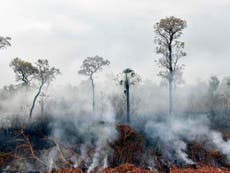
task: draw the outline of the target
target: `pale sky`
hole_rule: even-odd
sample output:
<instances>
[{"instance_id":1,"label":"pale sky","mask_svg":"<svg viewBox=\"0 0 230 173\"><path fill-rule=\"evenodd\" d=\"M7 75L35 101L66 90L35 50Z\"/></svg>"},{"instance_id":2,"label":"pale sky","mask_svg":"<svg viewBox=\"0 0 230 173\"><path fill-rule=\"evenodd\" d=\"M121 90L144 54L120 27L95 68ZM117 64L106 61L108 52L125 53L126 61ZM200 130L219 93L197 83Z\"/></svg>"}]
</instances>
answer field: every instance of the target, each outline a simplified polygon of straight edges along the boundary
<instances>
[{"instance_id":1,"label":"pale sky","mask_svg":"<svg viewBox=\"0 0 230 173\"><path fill-rule=\"evenodd\" d=\"M106 72L115 74L127 67L131 67L144 78L150 79L154 81L159 81L159 77L156 76L159 70L154 60L159 58L154 52L154 48L153 37L154 39L153 25L162 18L169 16L179 17L187 20L188 26L184 31L182 39L185 43L185 48L187 55L182 62L187 65L184 74L185 83L193 83L199 80L206 80L212 75L216 75L221 78L230 75L230 9L230 0L124 0L5 0L1 0L0 15L1 26L0 35L12 37L12 46L6 49L0 51L0 71L1 77L0 82L0 86L7 85L15 82L14 74L8 65L13 58L18 57L33 62L40 58L47 58L53 66L59 67L63 75L57 78L57 83L62 84L68 83L77 84L85 78L80 76L77 72L84 58L97 55L102 56L111 61L110 67L106 69Z\"/></svg>"}]
</instances>

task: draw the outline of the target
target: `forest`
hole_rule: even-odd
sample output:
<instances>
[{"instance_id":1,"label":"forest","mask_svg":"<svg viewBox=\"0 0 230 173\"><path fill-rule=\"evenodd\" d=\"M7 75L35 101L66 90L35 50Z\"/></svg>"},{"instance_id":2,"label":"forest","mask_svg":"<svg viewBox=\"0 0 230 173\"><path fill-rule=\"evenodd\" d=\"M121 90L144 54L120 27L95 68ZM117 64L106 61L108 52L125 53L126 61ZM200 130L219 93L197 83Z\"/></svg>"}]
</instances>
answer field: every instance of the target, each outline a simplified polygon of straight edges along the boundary
<instances>
[{"instance_id":1,"label":"forest","mask_svg":"<svg viewBox=\"0 0 230 173\"><path fill-rule=\"evenodd\" d=\"M230 172L230 75L220 78L214 75L205 80L192 84L187 84L183 77L184 69L188 68L185 59L187 55L185 44L182 38L184 32L189 26L186 20L173 16L169 16L153 22L154 27L152 29L154 58L149 62L149 66L156 64L159 68L157 75L160 79L160 83L145 78L127 64L127 68L123 69L117 74L107 73L113 64L109 57L103 57L99 55L93 55L84 59L79 69L75 71L85 79L72 86L65 80L63 85L56 85L54 81L62 75L62 69L53 65L48 58L38 59L34 62L22 57L16 57L9 61L9 67L16 78L14 83L3 86L0 90L0 172L7 173L21 172L30 173L108 173L187 173L197 172L204 173ZM0 54L14 46L14 39L7 36L0 36Z\"/></svg>"}]
</instances>

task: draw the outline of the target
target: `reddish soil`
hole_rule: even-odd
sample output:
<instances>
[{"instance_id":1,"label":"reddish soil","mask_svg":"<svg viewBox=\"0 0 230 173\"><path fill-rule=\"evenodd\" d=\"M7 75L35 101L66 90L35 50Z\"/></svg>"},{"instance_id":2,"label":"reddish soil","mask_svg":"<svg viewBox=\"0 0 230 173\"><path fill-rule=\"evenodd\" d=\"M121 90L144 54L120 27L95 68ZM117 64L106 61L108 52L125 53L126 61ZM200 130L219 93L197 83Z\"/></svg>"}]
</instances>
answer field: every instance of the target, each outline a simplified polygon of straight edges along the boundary
<instances>
[{"instance_id":1,"label":"reddish soil","mask_svg":"<svg viewBox=\"0 0 230 173\"><path fill-rule=\"evenodd\" d=\"M201 165L203 166L199 166L196 170L196 168L184 168L172 167L170 173L230 173L230 170L228 169L222 169L205 165ZM93 171L91 172L98 173L158 173L153 171L152 171L137 167L132 164L129 164L127 163L114 168L106 168L102 171ZM52 171L52 173L82 173L84 172L80 169L76 168L77 169L70 168L68 169L61 169L56 171Z\"/></svg>"},{"instance_id":2,"label":"reddish soil","mask_svg":"<svg viewBox=\"0 0 230 173\"><path fill-rule=\"evenodd\" d=\"M132 164L124 164L122 165L121 165L115 168L107 168L103 170L103 173L155 173L155 172L148 170L147 170L140 168L136 167Z\"/></svg>"},{"instance_id":3,"label":"reddish soil","mask_svg":"<svg viewBox=\"0 0 230 173\"><path fill-rule=\"evenodd\" d=\"M64 168L66 169L61 169L54 171L50 172L53 173L82 173L84 172L80 169L76 168Z\"/></svg>"},{"instance_id":4,"label":"reddish soil","mask_svg":"<svg viewBox=\"0 0 230 173\"><path fill-rule=\"evenodd\" d=\"M209 167L211 166L202 165L204 166L200 166L198 169L190 168L180 168L174 167L171 169L171 173L230 173L230 170L228 169L222 169L214 167Z\"/></svg>"},{"instance_id":5,"label":"reddish soil","mask_svg":"<svg viewBox=\"0 0 230 173\"><path fill-rule=\"evenodd\" d=\"M230 173L230 170L217 168L216 167L212 167L204 165L202 167L201 165L198 169L192 168L179 168L175 167L171 168L171 169L170 173ZM108 168L104 169L103 173L156 173L156 172L136 167L134 165L130 164L124 164L120 166L115 168Z\"/></svg>"}]
</instances>

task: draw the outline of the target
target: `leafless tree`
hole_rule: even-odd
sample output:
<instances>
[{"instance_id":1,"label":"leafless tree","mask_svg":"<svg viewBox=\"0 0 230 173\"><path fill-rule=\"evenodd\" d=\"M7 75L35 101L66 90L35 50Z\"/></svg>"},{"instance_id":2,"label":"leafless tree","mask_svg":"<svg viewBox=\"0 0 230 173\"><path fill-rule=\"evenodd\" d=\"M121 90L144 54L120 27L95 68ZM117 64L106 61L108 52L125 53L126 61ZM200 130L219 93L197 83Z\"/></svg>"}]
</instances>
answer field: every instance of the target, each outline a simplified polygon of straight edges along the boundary
<instances>
[{"instance_id":1,"label":"leafless tree","mask_svg":"<svg viewBox=\"0 0 230 173\"><path fill-rule=\"evenodd\" d=\"M90 82L91 80L92 90L92 99L93 111L95 111L95 87L94 78L94 74L102 70L104 65L105 66L106 66L110 64L110 61L105 59L102 57L96 55L95 57L88 57L83 61L82 65L79 70L78 73L84 75L89 76Z\"/></svg>"},{"instance_id":2,"label":"leafless tree","mask_svg":"<svg viewBox=\"0 0 230 173\"><path fill-rule=\"evenodd\" d=\"M40 82L38 92L36 94L33 100L32 106L31 107L29 116L31 120L33 112L36 102L36 101L41 92L43 87L45 84L49 84L55 79L56 75L60 74L60 70L54 67L50 67L47 59L39 59L36 63L37 72L34 75L35 79L36 79Z\"/></svg>"},{"instance_id":3,"label":"leafless tree","mask_svg":"<svg viewBox=\"0 0 230 173\"><path fill-rule=\"evenodd\" d=\"M155 38L154 40L157 46L156 47L156 53L162 55L162 57L158 59L158 63L161 68L163 68L163 70L159 72L159 76L160 76L167 79L169 83L169 113L171 114L173 109L172 84L173 86L174 77L177 73L181 73L183 69L183 65L178 64L178 61L187 54L184 51L184 42L180 41L179 40L183 30L187 25L185 20L171 16L160 20L159 22L155 24L154 28L155 34Z\"/></svg>"}]
</instances>

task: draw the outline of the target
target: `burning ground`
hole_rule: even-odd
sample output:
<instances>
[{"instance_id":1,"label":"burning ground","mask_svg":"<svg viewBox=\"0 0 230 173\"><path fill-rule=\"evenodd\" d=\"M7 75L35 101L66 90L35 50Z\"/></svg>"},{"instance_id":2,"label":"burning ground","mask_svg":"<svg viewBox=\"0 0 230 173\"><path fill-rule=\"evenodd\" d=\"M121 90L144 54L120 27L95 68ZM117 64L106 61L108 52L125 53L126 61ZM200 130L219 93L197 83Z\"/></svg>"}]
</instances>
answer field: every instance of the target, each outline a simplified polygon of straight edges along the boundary
<instances>
[{"instance_id":1,"label":"burning ground","mask_svg":"<svg viewBox=\"0 0 230 173\"><path fill-rule=\"evenodd\" d=\"M93 115L87 115L81 118L59 118L50 116L43 119L38 119L32 123L28 124L22 124L16 127L2 128L0 133L1 141L0 149L1 153L0 158L0 167L3 172L29 172L33 171L42 172L75 172L79 173L84 172L90 173L97 172L111 173L120 172L142 172L146 173L157 172L180 172L184 173L195 172L229 172L229 160L230 152L229 137L227 132L221 132L210 128L209 120L205 117L194 120L188 116L176 115L178 118L174 117L170 118L165 115L165 118L159 117L150 121L138 121L144 125L135 124L127 125L117 124L111 121L96 121L98 120L85 121L85 118Z\"/></svg>"},{"instance_id":2,"label":"burning ground","mask_svg":"<svg viewBox=\"0 0 230 173\"><path fill-rule=\"evenodd\" d=\"M42 173L57 172L84 172L88 173L99 172L187 172L228 172L230 164L230 140L229 115L230 113L228 109L222 109L222 100L218 100L211 111L208 106L209 97L207 97L205 92L207 88L198 86L193 89L182 89L176 94L174 108L177 113L169 115L165 113L167 109L165 102L167 95L164 95L164 88L155 86L146 83L136 88L134 86L131 96L131 121L129 125L125 124L125 104L124 99L120 93L120 87L114 94L111 88L108 88L103 98L98 94L96 98L97 107L97 111L92 114L90 100L86 96L89 90L88 83L83 83L77 87L69 87L52 89L50 93L51 97L47 97L44 101L43 114L41 114L41 105L38 101L31 123L27 121L28 110L20 108L25 105L29 105L31 100L30 96L33 90L25 91L18 89L14 91L3 91L4 97L0 103L2 116L0 134L0 170L7 173L18 172L38 172ZM188 103L191 93L193 97L191 97L192 101ZM155 88L151 91L149 88Z\"/></svg>"}]
</instances>

